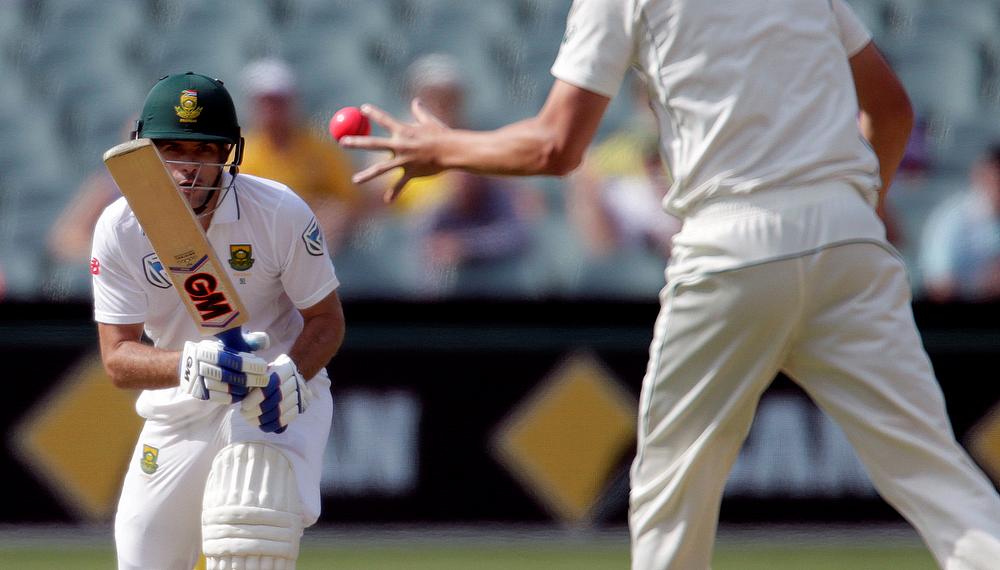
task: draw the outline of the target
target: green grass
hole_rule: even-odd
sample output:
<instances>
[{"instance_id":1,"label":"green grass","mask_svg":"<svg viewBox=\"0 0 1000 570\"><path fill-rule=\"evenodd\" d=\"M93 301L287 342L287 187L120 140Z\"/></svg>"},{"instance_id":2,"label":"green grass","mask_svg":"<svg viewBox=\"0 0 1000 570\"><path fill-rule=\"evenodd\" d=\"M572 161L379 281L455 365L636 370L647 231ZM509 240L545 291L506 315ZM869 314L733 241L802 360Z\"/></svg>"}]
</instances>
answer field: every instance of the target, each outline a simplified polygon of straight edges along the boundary
<instances>
[{"instance_id":1,"label":"green grass","mask_svg":"<svg viewBox=\"0 0 1000 570\"><path fill-rule=\"evenodd\" d=\"M373 544L338 547L309 545L303 549L297 568L301 570L466 570L601 570L628 568L628 554L625 546L599 544L574 546L562 544L550 546L540 545L510 547L494 546L387 545L383 546ZM881 570L933 570L935 566L929 554L918 545L880 548L872 546L796 546L782 547L770 546L723 546L717 549L713 570ZM115 567L112 551L93 547L49 548L0 546L0 567L21 570L63 569L84 570L105 570Z\"/></svg>"}]
</instances>

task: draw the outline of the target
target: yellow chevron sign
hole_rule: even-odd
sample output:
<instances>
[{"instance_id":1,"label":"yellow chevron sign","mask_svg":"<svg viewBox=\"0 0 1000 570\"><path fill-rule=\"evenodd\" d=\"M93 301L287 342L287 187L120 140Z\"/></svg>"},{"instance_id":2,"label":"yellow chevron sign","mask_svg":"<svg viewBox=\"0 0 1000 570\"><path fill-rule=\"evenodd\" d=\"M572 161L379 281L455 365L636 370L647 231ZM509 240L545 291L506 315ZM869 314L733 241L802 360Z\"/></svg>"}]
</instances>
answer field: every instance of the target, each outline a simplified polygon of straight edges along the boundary
<instances>
[{"instance_id":1,"label":"yellow chevron sign","mask_svg":"<svg viewBox=\"0 0 1000 570\"><path fill-rule=\"evenodd\" d=\"M634 397L591 354L581 353L569 357L510 415L495 433L493 451L498 460L556 517L566 522L579 523L587 520L622 458L634 441L637 407Z\"/></svg>"},{"instance_id":2,"label":"yellow chevron sign","mask_svg":"<svg viewBox=\"0 0 1000 570\"><path fill-rule=\"evenodd\" d=\"M134 410L136 393L115 388L105 373L98 354L90 353L57 382L49 395L36 404L17 428L13 440L15 449L19 457L68 509L83 520L107 520L113 513L123 477L142 422Z\"/></svg>"},{"instance_id":3,"label":"yellow chevron sign","mask_svg":"<svg viewBox=\"0 0 1000 570\"><path fill-rule=\"evenodd\" d=\"M982 467L990 476L994 482L1000 484L1000 404L985 415L970 431L966 438L966 442L970 452Z\"/></svg>"}]
</instances>

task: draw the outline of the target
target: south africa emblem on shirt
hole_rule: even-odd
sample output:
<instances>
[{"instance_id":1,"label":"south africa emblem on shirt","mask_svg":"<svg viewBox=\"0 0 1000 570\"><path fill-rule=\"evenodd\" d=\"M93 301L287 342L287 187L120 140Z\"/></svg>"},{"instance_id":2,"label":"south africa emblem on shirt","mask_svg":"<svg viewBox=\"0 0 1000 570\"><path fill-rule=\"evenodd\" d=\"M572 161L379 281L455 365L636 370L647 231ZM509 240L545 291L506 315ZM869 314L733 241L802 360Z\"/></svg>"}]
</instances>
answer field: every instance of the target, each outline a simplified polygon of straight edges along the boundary
<instances>
[{"instance_id":1,"label":"south africa emblem on shirt","mask_svg":"<svg viewBox=\"0 0 1000 570\"><path fill-rule=\"evenodd\" d=\"M144 473L152 475L157 470L158 466L157 462L158 458L158 448L143 444L143 450L140 462L141 469Z\"/></svg>"},{"instance_id":2,"label":"south africa emblem on shirt","mask_svg":"<svg viewBox=\"0 0 1000 570\"><path fill-rule=\"evenodd\" d=\"M252 244L230 244L230 257L228 261L230 265L234 270L241 271L245 271L251 268L255 261L252 256Z\"/></svg>"}]
</instances>

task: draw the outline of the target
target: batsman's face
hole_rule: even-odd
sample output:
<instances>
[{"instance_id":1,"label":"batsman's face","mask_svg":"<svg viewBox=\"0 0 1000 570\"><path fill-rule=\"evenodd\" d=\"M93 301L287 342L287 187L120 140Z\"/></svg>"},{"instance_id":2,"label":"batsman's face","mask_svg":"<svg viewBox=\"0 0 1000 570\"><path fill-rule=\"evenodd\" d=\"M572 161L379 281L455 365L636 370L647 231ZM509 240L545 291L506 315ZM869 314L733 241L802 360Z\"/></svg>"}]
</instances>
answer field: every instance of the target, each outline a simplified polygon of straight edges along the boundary
<instances>
[{"instance_id":1,"label":"batsman's face","mask_svg":"<svg viewBox=\"0 0 1000 570\"><path fill-rule=\"evenodd\" d=\"M220 185L223 165L229 153L228 145L201 141L156 141L156 145L165 162L169 172L188 200L193 209L197 212L212 204L218 197L218 192L213 189Z\"/></svg>"}]
</instances>

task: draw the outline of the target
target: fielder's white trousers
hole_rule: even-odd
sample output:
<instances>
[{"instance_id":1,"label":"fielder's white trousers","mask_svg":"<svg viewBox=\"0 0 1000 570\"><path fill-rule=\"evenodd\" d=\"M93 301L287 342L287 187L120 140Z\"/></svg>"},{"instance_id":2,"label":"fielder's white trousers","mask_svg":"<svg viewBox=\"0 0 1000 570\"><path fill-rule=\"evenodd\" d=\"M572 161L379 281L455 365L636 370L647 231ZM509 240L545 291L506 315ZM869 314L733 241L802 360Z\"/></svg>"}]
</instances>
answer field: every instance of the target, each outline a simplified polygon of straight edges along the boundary
<instances>
[{"instance_id":1,"label":"fielder's white trousers","mask_svg":"<svg viewBox=\"0 0 1000 570\"><path fill-rule=\"evenodd\" d=\"M630 522L633 570L704 570L710 566L720 502L727 477L751 425L759 399L778 371L784 371L842 428L864 463L879 493L918 530L942 568L987 570L1000 567L1000 501L993 487L954 439L941 393L912 317L909 288L904 266L888 245L867 238L823 244L811 249L709 270L702 260L687 258L671 268L668 286L664 289L641 396L637 454L631 470ZM776 243L795 241L803 206L773 203L737 214L711 230L718 235L691 246L715 257L734 239L744 251L765 252ZM844 195L826 209L838 216L852 199ZM822 202L807 205L812 215L825 216ZM858 199L856 216L875 217Z\"/></svg>"},{"instance_id":2,"label":"fielder's white trousers","mask_svg":"<svg viewBox=\"0 0 1000 570\"><path fill-rule=\"evenodd\" d=\"M201 522L202 502L206 481L214 458L218 451L231 443L247 441L264 441L281 449L290 462L295 473L304 511L304 527L313 524L320 513L320 484L323 454L329 434L332 416L332 400L328 379L318 376L307 384L313 392L313 399L305 413L297 417L282 434L266 434L245 421L236 406L219 406L218 412L202 419L174 424L151 420L145 422L128 468L115 519L115 537L119 570L191 570L197 562L201 549ZM143 452L146 445L156 449L155 470L150 474L142 470Z\"/></svg>"}]
</instances>

